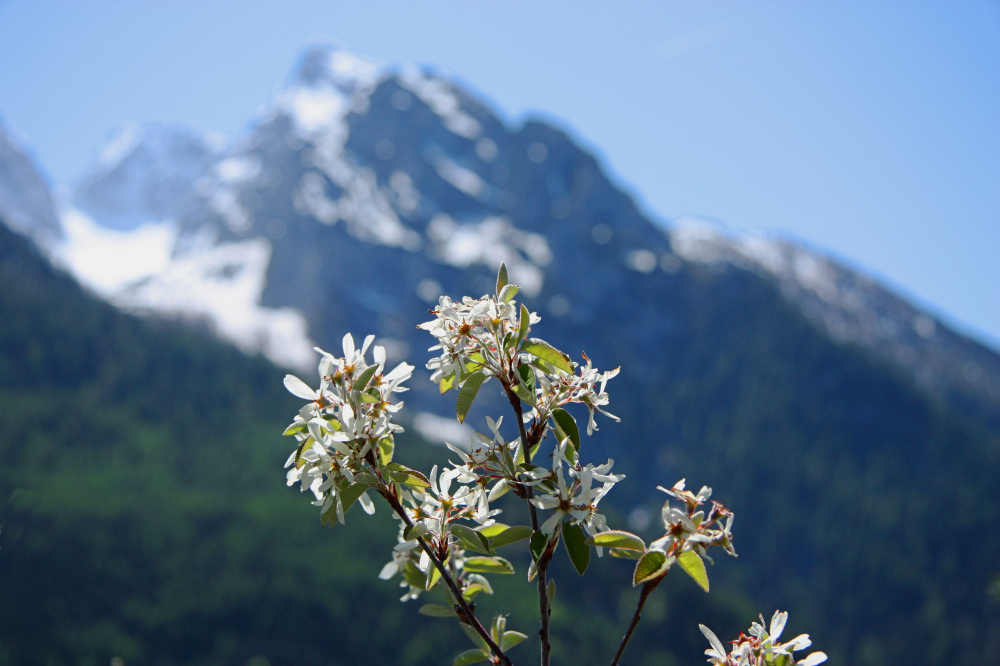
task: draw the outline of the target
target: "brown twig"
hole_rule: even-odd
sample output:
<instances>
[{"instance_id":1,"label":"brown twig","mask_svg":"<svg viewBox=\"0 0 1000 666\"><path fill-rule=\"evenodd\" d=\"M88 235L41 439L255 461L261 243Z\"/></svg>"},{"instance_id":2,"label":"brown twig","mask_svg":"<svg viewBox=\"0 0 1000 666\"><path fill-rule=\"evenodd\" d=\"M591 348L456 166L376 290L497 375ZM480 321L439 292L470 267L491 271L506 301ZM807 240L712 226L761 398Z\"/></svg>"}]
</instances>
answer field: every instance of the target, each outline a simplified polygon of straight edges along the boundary
<instances>
[{"instance_id":1,"label":"brown twig","mask_svg":"<svg viewBox=\"0 0 1000 666\"><path fill-rule=\"evenodd\" d=\"M648 596L664 578L665 574L653 580L643 583L635 612L629 626L611 663L611 666L617 666L622 655L630 639L632 634L640 619L642 609Z\"/></svg>"},{"instance_id":2,"label":"brown twig","mask_svg":"<svg viewBox=\"0 0 1000 666\"><path fill-rule=\"evenodd\" d=\"M440 573L442 578L447 584L461 611L464 619L481 636L498 659L501 666L512 666L512 663L479 620L474 611L465 599L456 583L444 564L436 555L433 550L423 537L417 537L417 542ZM396 497L392 488L385 486L378 490L386 499L392 508L410 528L414 523Z\"/></svg>"},{"instance_id":3,"label":"brown twig","mask_svg":"<svg viewBox=\"0 0 1000 666\"><path fill-rule=\"evenodd\" d=\"M551 613L547 587L547 567L551 558L544 553L539 558L536 565L537 569L540 622L539 634L541 649L541 666L549 666L551 647L549 638L550 634L550 628L549 617ZM528 440L523 419L523 411L520 399L509 385L505 384L505 391L516 415L525 460L526 464L531 464L531 450L533 443ZM539 525L536 508L531 502L533 498L533 488L529 484L526 489L531 527L534 532L539 532Z\"/></svg>"}]
</instances>

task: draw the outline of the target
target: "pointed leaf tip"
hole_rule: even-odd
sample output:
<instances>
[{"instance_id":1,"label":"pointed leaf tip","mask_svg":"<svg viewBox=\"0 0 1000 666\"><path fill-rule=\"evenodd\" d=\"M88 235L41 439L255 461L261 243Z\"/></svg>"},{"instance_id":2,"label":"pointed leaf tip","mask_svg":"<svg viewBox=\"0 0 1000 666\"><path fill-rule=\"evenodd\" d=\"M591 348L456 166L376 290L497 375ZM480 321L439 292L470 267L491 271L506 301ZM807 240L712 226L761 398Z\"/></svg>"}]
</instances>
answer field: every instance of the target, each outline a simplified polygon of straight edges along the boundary
<instances>
[{"instance_id":1,"label":"pointed leaf tip","mask_svg":"<svg viewBox=\"0 0 1000 666\"><path fill-rule=\"evenodd\" d=\"M695 551L685 551L677 556L677 561L685 572L706 592L709 592L709 582L705 565L701 557Z\"/></svg>"},{"instance_id":2,"label":"pointed leaf tip","mask_svg":"<svg viewBox=\"0 0 1000 666\"><path fill-rule=\"evenodd\" d=\"M496 285L496 294L499 296L504 287L508 285L508 271L505 262L501 262L499 267Z\"/></svg>"},{"instance_id":3,"label":"pointed leaf tip","mask_svg":"<svg viewBox=\"0 0 1000 666\"><path fill-rule=\"evenodd\" d=\"M459 391L456 409L457 418L460 423L464 422L467 415L483 382L488 378L483 372L475 372L468 376Z\"/></svg>"}]
</instances>

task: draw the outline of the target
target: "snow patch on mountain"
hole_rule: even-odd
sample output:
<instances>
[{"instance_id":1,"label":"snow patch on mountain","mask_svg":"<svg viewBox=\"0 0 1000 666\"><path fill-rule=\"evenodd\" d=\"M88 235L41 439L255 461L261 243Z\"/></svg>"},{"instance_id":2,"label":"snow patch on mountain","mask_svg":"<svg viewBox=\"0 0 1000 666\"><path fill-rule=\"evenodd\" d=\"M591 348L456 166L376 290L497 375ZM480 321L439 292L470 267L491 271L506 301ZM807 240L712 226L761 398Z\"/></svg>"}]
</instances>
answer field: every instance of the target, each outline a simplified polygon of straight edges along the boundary
<instances>
[{"instance_id":1,"label":"snow patch on mountain","mask_svg":"<svg viewBox=\"0 0 1000 666\"><path fill-rule=\"evenodd\" d=\"M408 66L401 69L399 78L402 85L413 93L441 118L445 127L457 135L473 140L479 138L482 132L482 126L476 119L463 110L461 102L452 85L443 79L429 75L417 67Z\"/></svg>"},{"instance_id":2,"label":"snow patch on mountain","mask_svg":"<svg viewBox=\"0 0 1000 666\"><path fill-rule=\"evenodd\" d=\"M461 268L478 263L492 268L506 262L512 282L520 285L525 294L535 297L541 290L544 279L543 267L551 262L552 252L544 236L516 229L508 218L500 217L488 217L479 221L459 224L447 215L439 214L429 222L427 231L432 257Z\"/></svg>"},{"instance_id":3,"label":"snow patch on mountain","mask_svg":"<svg viewBox=\"0 0 1000 666\"><path fill-rule=\"evenodd\" d=\"M302 136L307 139L332 131L339 135L346 135L346 128L338 130L338 126L350 111L364 111L367 107L367 97L383 75L381 67L374 62L344 50L320 46L313 49L303 58L295 82L278 95L276 108L285 112L293 119Z\"/></svg>"},{"instance_id":4,"label":"snow patch on mountain","mask_svg":"<svg viewBox=\"0 0 1000 666\"><path fill-rule=\"evenodd\" d=\"M447 182L457 189L473 198L481 198L488 187L478 174L460 166L450 159L442 154L433 157L432 163L437 173Z\"/></svg>"},{"instance_id":5,"label":"snow patch on mountain","mask_svg":"<svg viewBox=\"0 0 1000 666\"><path fill-rule=\"evenodd\" d=\"M280 365L300 369L315 365L314 345L308 336L308 325L302 313L292 308L268 309L259 305L266 280L266 273L271 253L270 243L261 237L233 243L218 244L199 253L192 253L175 260L157 274L133 283L113 297L112 301L123 308L142 313L148 312L208 323L218 335L234 343L248 353L261 353Z\"/></svg>"},{"instance_id":6,"label":"snow patch on mountain","mask_svg":"<svg viewBox=\"0 0 1000 666\"><path fill-rule=\"evenodd\" d=\"M333 225L342 220L351 234L360 240L417 251L423 244L419 234L403 225L391 204L393 193L384 191L379 187L375 173L368 168L357 168L336 174L341 193L337 199L329 197L324 179L317 172L306 172L292 195L294 207L297 213L304 216L310 216L327 225Z\"/></svg>"},{"instance_id":7,"label":"snow patch on mountain","mask_svg":"<svg viewBox=\"0 0 1000 666\"><path fill-rule=\"evenodd\" d=\"M77 209L70 208L62 212L61 219L65 235L64 240L53 248L53 260L66 268L83 284L105 298L112 298L129 284L165 270L171 262L171 249L177 236L177 226L172 220L152 221L128 231L123 231L101 226L85 213Z\"/></svg>"}]
</instances>

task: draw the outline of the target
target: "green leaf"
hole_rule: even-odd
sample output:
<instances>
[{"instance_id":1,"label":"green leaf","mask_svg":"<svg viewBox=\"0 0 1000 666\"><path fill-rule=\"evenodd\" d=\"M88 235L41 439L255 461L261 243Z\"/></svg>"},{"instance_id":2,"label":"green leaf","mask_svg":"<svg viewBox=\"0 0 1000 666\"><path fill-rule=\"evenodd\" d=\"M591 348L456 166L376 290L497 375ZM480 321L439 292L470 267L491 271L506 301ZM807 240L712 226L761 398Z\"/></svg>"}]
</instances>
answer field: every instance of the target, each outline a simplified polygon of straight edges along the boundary
<instances>
[{"instance_id":1,"label":"green leaf","mask_svg":"<svg viewBox=\"0 0 1000 666\"><path fill-rule=\"evenodd\" d=\"M485 365L485 360L483 356L480 352L474 352L468 355L468 361L465 365L465 371L463 374L463 378L468 376L468 374L477 371Z\"/></svg>"},{"instance_id":2,"label":"green leaf","mask_svg":"<svg viewBox=\"0 0 1000 666\"><path fill-rule=\"evenodd\" d=\"M424 474L399 463L391 462L385 465L389 477L392 481L418 488L429 488L431 484Z\"/></svg>"},{"instance_id":3,"label":"green leaf","mask_svg":"<svg viewBox=\"0 0 1000 666\"><path fill-rule=\"evenodd\" d=\"M502 532L498 534L489 541L489 547L491 550L529 538L533 532L531 528L527 526L520 525L507 528Z\"/></svg>"},{"instance_id":4,"label":"green leaf","mask_svg":"<svg viewBox=\"0 0 1000 666\"><path fill-rule=\"evenodd\" d=\"M633 577L633 587L647 581L663 575L669 567L667 563L667 556L661 551L652 550L645 553L637 563Z\"/></svg>"},{"instance_id":5,"label":"green leaf","mask_svg":"<svg viewBox=\"0 0 1000 666\"><path fill-rule=\"evenodd\" d=\"M470 649L459 654L455 659L452 666L465 666L487 660L489 659L489 654L481 649Z\"/></svg>"},{"instance_id":6,"label":"green leaf","mask_svg":"<svg viewBox=\"0 0 1000 666\"><path fill-rule=\"evenodd\" d=\"M478 531L481 535L487 539L492 539L509 528L509 526L503 523L497 522L488 526L480 528Z\"/></svg>"},{"instance_id":7,"label":"green leaf","mask_svg":"<svg viewBox=\"0 0 1000 666\"><path fill-rule=\"evenodd\" d=\"M644 553L642 551L619 548L613 548L609 551L611 556L620 558L637 560L641 558Z\"/></svg>"},{"instance_id":8,"label":"green leaf","mask_svg":"<svg viewBox=\"0 0 1000 666\"><path fill-rule=\"evenodd\" d=\"M506 284L501 290L498 295L498 298L501 302L506 303L510 302L516 295L519 292L520 286L512 284Z\"/></svg>"},{"instance_id":9,"label":"green leaf","mask_svg":"<svg viewBox=\"0 0 1000 666\"><path fill-rule=\"evenodd\" d=\"M524 339L527 337L530 327L530 312L526 306L522 303L520 308L519 331L518 333L519 341Z\"/></svg>"},{"instance_id":10,"label":"green leaf","mask_svg":"<svg viewBox=\"0 0 1000 666\"><path fill-rule=\"evenodd\" d=\"M383 466L390 465L394 451L395 445L393 435L389 435L381 438L378 442L379 460Z\"/></svg>"},{"instance_id":11,"label":"green leaf","mask_svg":"<svg viewBox=\"0 0 1000 666\"><path fill-rule=\"evenodd\" d=\"M294 422L285 429L283 433L286 436L293 435L300 432L305 432L307 429L307 425L305 421L301 421Z\"/></svg>"},{"instance_id":12,"label":"green leaf","mask_svg":"<svg viewBox=\"0 0 1000 666\"><path fill-rule=\"evenodd\" d=\"M423 536L428 533L428 529L423 522L418 522L408 526L404 529L403 536L404 540L413 540Z\"/></svg>"},{"instance_id":13,"label":"green leaf","mask_svg":"<svg viewBox=\"0 0 1000 666\"><path fill-rule=\"evenodd\" d=\"M531 535L529 547L533 560L536 561L540 558L548 543L548 536L538 530Z\"/></svg>"},{"instance_id":14,"label":"green leaf","mask_svg":"<svg viewBox=\"0 0 1000 666\"><path fill-rule=\"evenodd\" d=\"M493 590L489 583L484 577L480 577L480 579L474 582L469 584L463 589L462 594L465 599L470 602L476 598L480 593L493 594Z\"/></svg>"},{"instance_id":15,"label":"green leaf","mask_svg":"<svg viewBox=\"0 0 1000 666\"><path fill-rule=\"evenodd\" d=\"M529 353L540 359L569 374L573 374L573 364L569 356L562 352L543 340L536 338L528 338L521 346L522 351Z\"/></svg>"},{"instance_id":16,"label":"green leaf","mask_svg":"<svg viewBox=\"0 0 1000 666\"><path fill-rule=\"evenodd\" d=\"M483 651L487 653L489 652L489 646L480 634L471 626L465 623L461 623L460 625L465 634L469 637L469 639Z\"/></svg>"},{"instance_id":17,"label":"green leaf","mask_svg":"<svg viewBox=\"0 0 1000 666\"><path fill-rule=\"evenodd\" d=\"M501 292L508 284L508 271L505 263L502 261L499 267L496 285L496 294L499 296Z\"/></svg>"},{"instance_id":18,"label":"green leaf","mask_svg":"<svg viewBox=\"0 0 1000 666\"><path fill-rule=\"evenodd\" d=\"M463 422L468 413L482 384L488 378L483 372L476 372L469 375L460 389L457 401L457 416L459 423Z\"/></svg>"},{"instance_id":19,"label":"green leaf","mask_svg":"<svg viewBox=\"0 0 1000 666\"><path fill-rule=\"evenodd\" d=\"M521 632L511 630L504 632L502 639L500 642L500 649L505 651L513 647L527 639L527 636Z\"/></svg>"},{"instance_id":20,"label":"green leaf","mask_svg":"<svg viewBox=\"0 0 1000 666\"><path fill-rule=\"evenodd\" d=\"M556 408L552 410L552 415L554 422L557 436L559 437L560 441L568 437L572 446L573 452L578 452L580 448L580 438L579 429L574 417L562 408Z\"/></svg>"},{"instance_id":21,"label":"green leaf","mask_svg":"<svg viewBox=\"0 0 1000 666\"><path fill-rule=\"evenodd\" d=\"M471 572L497 574L513 574L515 570L509 561L504 558L496 556L488 557L483 556L481 557L469 557L464 560L464 568L466 572Z\"/></svg>"},{"instance_id":22,"label":"green leaf","mask_svg":"<svg viewBox=\"0 0 1000 666\"><path fill-rule=\"evenodd\" d=\"M530 365L526 364L520 364L517 368L520 379L527 389L533 393L536 387L536 379Z\"/></svg>"},{"instance_id":23,"label":"green leaf","mask_svg":"<svg viewBox=\"0 0 1000 666\"><path fill-rule=\"evenodd\" d=\"M532 406L537 406L536 397L533 391L528 390L526 386L523 383L519 382L514 386L514 393L524 402Z\"/></svg>"},{"instance_id":24,"label":"green leaf","mask_svg":"<svg viewBox=\"0 0 1000 666\"><path fill-rule=\"evenodd\" d=\"M404 566L403 574L404 578L410 586L419 589L423 588L426 583L426 575L418 568L414 562L408 560Z\"/></svg>"},{"instance_id":25,"label":"green leaf","mask_svg":"<svg viewBox=\"0 0 1000 666\"><path fill-rule=\"evenodd\" d=\"M355 391L353 394L356 402L364 403L373 404L381 402L380 398L375 397L366 392L360 391Z\"/></svg>"},{"instance_id":26,"label":"green leaf","mask_svg":"<svg viewBox=\"0 0 1000 666\"><path fill-rule=\"evenodd\" d=\"M445 377L441 380L439 386L440 394L444 394L453 387L456 377L455 372Z\"/></svg>"},{"instance_id":27,"label":"green leaf","mask_svg":"<svg viewBox=\"0 0 1000 666\"><path fill-rule=\"evenodd\" d=\"M591 545L623 549L642 551L646 550L645 544L641 538L629 532L617 530L611 530L605 532L599 533L588 540Z\"/></svg>"},{"instance_id":28,"label":"green leaf","mask_svg":"<svg viewBox=\"0 0 1000 666\"><path fill-rule=\"evenodd\" d=\"M418 611L420 614L432 617L439 617L446 618L455 617L456 615L455 611L451 608L438 604L429 603L422 606Z\"/></svg>"},{"instance_id":29,"label":"green leaf","mask_svg":"<svg viewBox=\"0 0 1000 666\"><path fill-rule=\"evenodd\" d=\"M345 516L348 511L366 490L370 487L367 483L362 482L348 483L346 480L341 482L339 494L341 499L343 510ZM321 516L322 524L326 526L331 527L337 524L338 520L335 503Z\"/></svg>"},{"instance_id":30,"label":"green leaf","mask_svg":"<svg viewBox=\"0 0 1000 666\"><path fill-rule=\"evenodd\" d=\"M569 522L564 522L562 530L563 542L569 558L579 575L583 575L588 567L591 553L586 536L580 526Z\"/></svg>"},{"instance_id":31,"label":"green leaf","mask_svg":"<svg viewBox=\"0 0 1000 666\"><path fill-rule=\"evenodd\" d=\"M688 550L681 553L676 559L682 568L705 592L709 592L709 582L706 568L704 562L697 552Z\"/></svg>"},{"instance_id":32,"label":"green leaf","mask_svg":"<svg viewBox=\"0 0 1000 666\"><path fill-rule=\"evenodd\" d=\"M463 525L455 523L451 525L450 530L453 535L459 540L462 546L468 549L484 553L490 553L490 546L486 538L480 533Z\"/></svg>"},{"instance_id":33,"label":"green leaf","mask_svg":"<svg viewBox=\"0 0 1000 666\"><path fill-rule=\"evenodd\" d=\"M360 391L365 389L380 366L376 365L371 365L363 371L361 373L355 381L354 385L354 389Z\"/></svg>"},{"instance_id":34,"label":"green leaf","mask_svg":"<svg viewBox=\"0 0 1000 666\"><path fill-rule=\"evenodd\" d=\"M376 487L380 485L380 481L374 475L367 473L360 473L354 475L355 484L363 484L369 487Z\"/></svg>"},{"instance_id":35,"label":"green leaf","mask_svg":"<svg viewBox=\"0 0 1000 666\"><path fill-rule=\"evenodd\" d=\"M429 567L426 579L425 591L431 591L441 578L441 572L437 567L432 564Z\"/></svg>"}]
</instances>

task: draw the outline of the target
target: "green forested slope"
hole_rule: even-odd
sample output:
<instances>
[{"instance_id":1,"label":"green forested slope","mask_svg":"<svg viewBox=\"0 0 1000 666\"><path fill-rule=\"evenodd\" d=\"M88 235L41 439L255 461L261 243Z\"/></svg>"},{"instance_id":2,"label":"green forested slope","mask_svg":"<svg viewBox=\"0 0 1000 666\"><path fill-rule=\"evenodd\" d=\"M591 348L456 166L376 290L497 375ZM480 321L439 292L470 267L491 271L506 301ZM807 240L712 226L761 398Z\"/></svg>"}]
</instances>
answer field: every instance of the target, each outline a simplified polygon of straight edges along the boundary
<instances>
[{"instance_id":1,"label":"green forested slope","mask_svg":"<svg viewBox=\"0 0 1000 666\"><path fill-rule=\"evenodd\" d=\"M395 542L395 524L383 505L373 519L353 510L345 527L325 530L307 497L285 486L282 467L290 447L279 435L300 404L282 388L283 371L183 326L137 320L86 294L70 278L52 269L29 243L0 225L0 590L0 664L107 664L115 655L133 664L244 664L256 656L274 664L441 664L471 645L451 622L417 615L419 603L399 604L396 584L375 578ZM601 663L613 652L634 602L627 563L598 563L597 580L616 575L620 586L578 589L568 568L560 571L560 598L554 609L555 644L570 652L600 649ZM683 608L697 609L700 618L738 619L687 582L677 580L677 608L658 600L648 612L652 625L683 622L684 630L667 640L654 629L633 644L635 663L662 663L676 654L699 655L704 641ZM514 612L511 624L533 635L538 607L520 576L499 585L515 596L481 600L488 612ZM397 457L417 465L444 451L412 439L401 439ZM537 648L529 643L517 649L528 664L534 661Z\"/></svg>"},{"instance_id":2,"label":"green forested slope","mask_svg":"<svg viewBox=\"0 0 1000 666\"><path fill-rule=\"evenodd\" d=\"M396 585L375 579L394 541L395 526L384 507L371 520L355 509L345 528L323 529L307 498L284 486L283 464L289 447L279 434L299 405L281 386L283 371L183 326L137 320L91 297L45 262L28 242L0 227L0 664L107 664L114 655L134 664L241 664L260 656L272 663L440 664L465 647L465 637L446 621L416 615L416 604L399 604ZM676 298L691 304L684 331L663 340L676 352L662 376L627 372L608 387L622 424L601 424L601 439L628 434L635 456L620 456L615 467L632 475L606 500L612 524L621 526L634 503L663 501L653 487L687 475L690 486L713 485L718 498L735 511L737 559L712 568L713 594L706 596L682 577L667 582L648 606L626 660L632 664L701 663L700 621L733 638L758 612L791 611L791 632L809 631L834 662L854 664L964 662L999 646L998 606L987 601L985 584L998 567L998 443L996 433L911 390L904 380L873 366L864 354L826 342L763 283L736 276L726 299L705 300L698 276L678 280ZM634 603L626 562L598 561L581 587L568 567L556 568L555 646L581 664L607 664ZM512 612L512 627L534 634L537 608L519 575L498 585L527 591L504 604L482 598L484 609ZM403 439L397 457L417 466L443 451ZM534 663L534 645L516 647L517 663ZM595 435L594 460L603 446Z\"/></svg>"}]
</instances>

